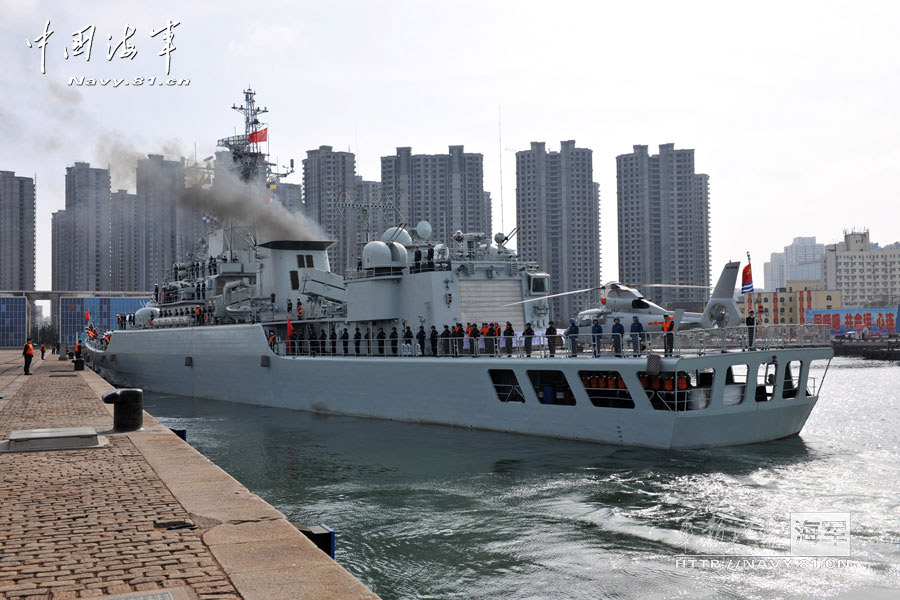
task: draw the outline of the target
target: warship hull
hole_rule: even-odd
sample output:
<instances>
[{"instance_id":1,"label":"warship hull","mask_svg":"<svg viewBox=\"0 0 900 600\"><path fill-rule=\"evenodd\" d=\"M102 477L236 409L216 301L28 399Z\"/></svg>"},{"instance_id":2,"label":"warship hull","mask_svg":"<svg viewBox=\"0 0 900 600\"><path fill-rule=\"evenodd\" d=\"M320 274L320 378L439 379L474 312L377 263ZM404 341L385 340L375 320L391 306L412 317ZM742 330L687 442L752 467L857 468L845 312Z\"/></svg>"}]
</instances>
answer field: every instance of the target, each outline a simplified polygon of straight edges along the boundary
<instances>
[{"instance_id":1,"label":"warship hull","mask_svg":"<svg viewBox=\"0 0 900 600\"><path fill-rule=\"evenodd\" d=\"M334 414L461 427L603 443L660 448L699 448L762 442L799 434L818 398L807 390L810 361L831 359L831 348L797 348L662 359L662 371L714 370L716 377L704 392L702 409L680 410L654 405L637 376L647 368L647 358L591 357L453 357L283 356L270 350L262 324L243 324L222 326L118 331L105 349L88 345L91 366L118 387L136 387L152 392ZM724 371L737 364L746 365L750 374L761 364L773 360L781 364L800 360L799 386L786 395L780 383L771 387L769 401L757 401L755 377L741 384L729 383ZM584 373L599 370L619 373L633 402L633 409L592 403L591 391L583 385ZM535 373L562 374L571 391L570 404L544 403L540 385L533 385ZM506 401L491 373L512 371L520 394L517 401Z\"/></svg>"}]
</instances>

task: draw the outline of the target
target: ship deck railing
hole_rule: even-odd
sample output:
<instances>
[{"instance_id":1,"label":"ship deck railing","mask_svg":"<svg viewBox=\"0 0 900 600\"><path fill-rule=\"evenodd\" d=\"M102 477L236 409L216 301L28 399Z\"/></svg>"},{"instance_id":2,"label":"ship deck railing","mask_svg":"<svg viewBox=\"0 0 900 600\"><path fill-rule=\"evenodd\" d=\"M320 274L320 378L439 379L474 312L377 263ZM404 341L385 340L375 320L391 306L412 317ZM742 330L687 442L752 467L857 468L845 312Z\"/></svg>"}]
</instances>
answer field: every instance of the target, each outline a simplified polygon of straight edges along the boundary
<instances>
[{"instance_id":1,"label":"ship deck railing","mask_svg":"<svg viewBox=\"0 0 900 600\"><path fill-rule=\"evenodd\" d=\"M370 279L380 277L394 277L402 275L406 272L413 274L442 271L450 271L452 267L452 260L446 259L447 260L424 261L417 263L414 262L404 267L359 268L346 271L345 278L348 280L353 280Z\"/></svg>"},{"instance_id":2,"label":"ship deck railing","mask_svg":"<svg viewBox=\"0 0 900 600\"><path fill-rule=\"evenodd\" d=\"M743 327L692 330L670 333L654 332L615 334L610 333L567 335L563 332L553 336L537 334L529 340L518 332L513 336L494 336L438 338L435 345L428 336L422 343L414 337L411 341L400 334L397 339L353 339L352 335L346 340L340 339L343 330L337 330L335 338L285 340L277 338L270 345L276 354L284 356L392 357L487 358L564 358L645 357L653 353L666 357L683 358L725 353L800 348L830 347L829 327L816 325L776 325L751 328Z\"/></svg>"}]
</instances>

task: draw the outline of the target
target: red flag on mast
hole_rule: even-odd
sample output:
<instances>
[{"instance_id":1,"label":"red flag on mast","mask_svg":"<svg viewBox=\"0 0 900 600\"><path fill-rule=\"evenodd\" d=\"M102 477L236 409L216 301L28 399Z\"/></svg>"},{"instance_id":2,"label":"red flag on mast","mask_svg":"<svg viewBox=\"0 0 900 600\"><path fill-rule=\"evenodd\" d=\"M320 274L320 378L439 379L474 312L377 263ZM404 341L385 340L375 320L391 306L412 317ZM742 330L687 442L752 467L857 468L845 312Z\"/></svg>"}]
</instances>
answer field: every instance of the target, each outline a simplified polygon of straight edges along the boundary
<instances>
[{"instance_id":1,"label":"red flag on mast","mask_svg":"<svg viewBox=\"0 0 900 600\"><path fill-rule=\"evenodd\" d=\"M287 337L290 339L293 334L293 327L290 321L290 317L287 317Z\"/></svg>"},{"instance_id":2,"label":"red flag on mast","mask_svg":"<svg viewBox=\"0 0 900 600\"><path fill-rule=\"evenodd\" d=\"M88 309L85 314L85 319L88 323L90 320L90 314Z\"/></svg>"},{"instance_id":3,"label":"red flag on mast","mask_svg":"<svg viewBox=\"0 0 900 600\"><path fill-rule=\"evenodd\" d=\"M248 140L250 143L259 142L263 142L267 141L267 128L263 129L250 134Z\"/></svg>"},{"instance_id":4,"label":"red flag on mast","mask_svg":"<svg viewBox=\"0 0 900 600\"><path fill-rule=\"evenodd\" d=\"M751 266L749 263L744 268L742 272L742 285L741 294L748 294L753 292L753 286Z\"/></svg>"}]
</instances>

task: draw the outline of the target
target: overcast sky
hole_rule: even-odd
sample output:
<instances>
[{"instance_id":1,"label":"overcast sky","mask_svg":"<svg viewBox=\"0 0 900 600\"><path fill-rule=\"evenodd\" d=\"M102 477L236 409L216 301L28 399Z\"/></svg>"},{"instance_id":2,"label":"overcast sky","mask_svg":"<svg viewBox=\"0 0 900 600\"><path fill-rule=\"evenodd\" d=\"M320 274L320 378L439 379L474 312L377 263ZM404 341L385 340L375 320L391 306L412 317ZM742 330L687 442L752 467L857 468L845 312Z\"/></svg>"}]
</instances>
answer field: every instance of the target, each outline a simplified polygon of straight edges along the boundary
<instances>
[{"instance_id":1,"label":"overcast sky","mask_svg":"<svg viewBox=\"0 0 900 600\"><path fill-rule=\"evenodd\" d=\"M64 167L82 159L103 167L112 160L149 152L209 156L217 139L231 134L242 122L230 106L241 101L241 90L250 84L268 109L271 153L283 163L321 145L357 152L357 173L372 181L380 179L380 157L408 145L417 153L439 153L456 144L484 155L485 187L494 197L494 230L515 226L515 150L527 149L531 141L545 141L553 151L567 138L593 150L594 177L601 189L602 280L617 278L615 158L639 144L695 148L697 170L710 175L712 267L714 281L724 261L752 255L756 284L762 286L762 263L796 236L815 236L821 242L837 241L845 228L869 228L874 242L897 242L897 193L900 186L900 43L895 32L900 6L890 2L591 2L465 1L165 2L69 2L0 0L0 83L2 87L0 169L38 177L37 288L50 288L50 213L64 207ZM171 77L191 79L189 87L69 87L68 77L165 77L164 40L148 35L171 19L176 22ZM135 28L136 58L107 60L107 35L117 44L127 23ZM89 25L97 26L90 62L72 55L72 33ZM46 48L46 75L40 72L40 49L25 44L41 35L48 18L54 31ZM120 168L113 183L134 187ZM498 139L498 107L502 117L502 146Z\"/></svg>"}]
</instances>

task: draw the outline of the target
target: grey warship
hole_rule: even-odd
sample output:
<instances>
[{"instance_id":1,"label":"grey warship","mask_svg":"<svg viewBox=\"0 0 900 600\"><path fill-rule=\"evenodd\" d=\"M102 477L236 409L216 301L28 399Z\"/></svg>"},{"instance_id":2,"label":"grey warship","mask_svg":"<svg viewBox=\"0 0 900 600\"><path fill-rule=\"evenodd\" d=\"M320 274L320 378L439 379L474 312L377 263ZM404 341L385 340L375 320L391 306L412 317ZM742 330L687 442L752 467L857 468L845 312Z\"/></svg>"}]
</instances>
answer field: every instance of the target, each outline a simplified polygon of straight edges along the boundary
<instances>
[{"instance_id":1,"label":"grey warship","mask_svg":"<svg viewBox=\"0 0 900 600\"><path fill-rule=\"evenodd\" d=\"M85 341L91 365L112 383L156 392L302 410L616 444L663 448L698 448L759 442L798 435L815 405L822 382L810 377L810 367L833 357L826 330L813 326L739 327L730 309L739 263L727 264L697 327L671 333L647 332L630 353L623 350L629 341L611 333L563 336L550 330L549 275L508 248L509 235L458 231L449 241L434 241L429 223L406 227L402 222L363 246L357 268L341 275L331 271L327 251L334 242L318 239L294 239L233 221L210 232L202 253L174 266L169 281L160 284L152 303L136 312L125 328ZM232 151L237 170L250 180L266 172L268 162L253 140L257 125L253 93L247 90L245 133L219 142Z\"/></svg>"}]
</instances>

